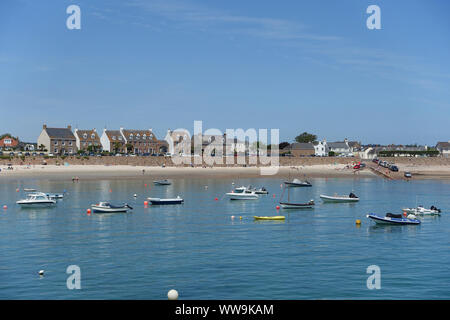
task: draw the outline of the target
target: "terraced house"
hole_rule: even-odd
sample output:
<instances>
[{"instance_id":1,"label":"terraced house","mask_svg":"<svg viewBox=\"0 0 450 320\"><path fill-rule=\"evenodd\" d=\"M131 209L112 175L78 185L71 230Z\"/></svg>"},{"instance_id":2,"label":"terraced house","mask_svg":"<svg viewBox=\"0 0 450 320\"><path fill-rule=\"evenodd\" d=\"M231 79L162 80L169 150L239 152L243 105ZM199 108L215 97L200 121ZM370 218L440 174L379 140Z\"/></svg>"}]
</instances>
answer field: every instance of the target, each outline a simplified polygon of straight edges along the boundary
<instances>
[{"instance_id":1,"label":"terraced house","mask_svg":"<svg viewBox=\"0 0 450 320\"><path fill-rule=\"evenodd\" d=\"M126 142L126 147L127 153L142 154L166 153L168 149L168 145L166 141L158 140L152 130L153 129L144 130L128 129L120 128L120 131Z\"/></svg>"},{"instance_id":2,"label":"terraced house","mask_svg":"<svg viewBox=\"0 0 450 320\"><path fill-rule=\"evenodd\" d=\"M75 134L76 141L76 145L78 149L79 150L91 152L99 152L102 150L102 146L99 135L98 134L95 128L91 130L81 130L75 129L74 136Z\"/></svg>"},{"instance_id":3,"label":"terraced house","mask_svg":"<svg viewBox=\"0 0 450 320\"><path fill-rule=\"evenodd\" d=\"M66 128L49 128L44 124L40 135L37 141L38 148L42 149L42 145L49 153L58 154L73 154L77 152L76 139L69 124Z\"/></svg>"},{"instance_id":4,"label":"terraced house","mask_svg":"<svg viewBox=\"0 0 450 320\"><path fill-rule=\"evenodd\" d=\"M105 128L100 139L101 144L103 151L105 151L113 153L126 153L126 141L122 134L120 130L108 130Z\"/></svg>"}]
</instances>

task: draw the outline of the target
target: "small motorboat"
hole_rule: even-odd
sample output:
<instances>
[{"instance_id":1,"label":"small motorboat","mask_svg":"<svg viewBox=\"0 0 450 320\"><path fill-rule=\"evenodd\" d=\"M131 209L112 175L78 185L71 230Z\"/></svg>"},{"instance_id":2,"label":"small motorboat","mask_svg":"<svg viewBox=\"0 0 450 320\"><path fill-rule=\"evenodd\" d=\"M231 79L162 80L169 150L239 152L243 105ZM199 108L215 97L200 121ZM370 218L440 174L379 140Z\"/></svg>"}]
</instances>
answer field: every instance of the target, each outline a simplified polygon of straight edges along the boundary
<instances>
[{"instance_id":1,"label":"small motorboat","mask_svg":"<svg viewBox=\"0 0 450 320\"><path fill-rule=\"evenodd\" d=\"M402 209L404 212L416 215L440 215L441 212L442 211L434 206L431 206L430 209L427 209L422 206L418 206L417 208L406 208Z\"/></svg>"},{"instance_id":2,"label":"small motorboat","mask_svg":"<svg viewBox=\"0 0 450 320\"><path fill-rule=\"evenodd\" d=\"M91 207L94 213L117 213L128 212L128 210L132 210L133 208L127 204L126 203L122 205L119 206L113 205L108 202L100 202L97 204L91 205Z\"/></svg>"},{"instance_id":3,"label":"small motorboat","mask_svg":"<svg viewBox=\"0 0 450 320\"><path fill-rule=\"evenodd\" d=\"M162 179L164 180L158 180L152 182L156 185L171 185L171 182L167 179Z\"/></svg>"},{"instance_id":4,"label":"small motorboat","mask_svg":"<svg viewBox=\"0 0 450 320\"><path fill-rule=\"evenodd\" d=\"M235 188L232 192L228 193L226 193L226 196L231 200L252 200L259 199L259 195L254 191L250 190L246 187L237 187L239 188Z\"/></svg>"},{"instance_id":5,"label":"small motorboat","mask_svg":"<svg viewBox=\"0 0 450 320\"><path fill-rule=\"evenodd\" d=\"M313 208L315 204L314 200L311 200L307 203L300 203L284 202L280 202L280 206L284 209L309 209Z\"/></svg>"},{"instance_id":6,"label":"small motorboat","mask_svg":"<svg viewBox=\"0 0 450 320\"><path fill-rule=\"evenodd\" d=\"M64 193L46 193L47 196L51 199L63 199L64 197Z\"/></svg>"},{"instance_id":7,"label":"small motorboat","mask_svg":"<svg viewBox=\"0 0 450 320\"><path fill-rule=\"evenodd\" d=\"M421 221L417 219L415 215L410 214L406 217L405 217L401 214L397 214L387 213L385 217L382 217L372 213L365 216L375 221L375 223L380 224L402 225L418 225L422 222Z\"/></svg>"},{"instance_id":8,"label":"small motorboat","mask_svg":"<svg viewBox=\"0 0 450 320\"><path fill-rule=\"evenodd\" d=\"M23 190L26 192L36 192L37 190L33 188L24 188Z\"/></svg>"},{"instance_id":9,"label":"small motorboat","mask_svg":"<svg viewBox=\"0 0 450 320\"><path fill-rule=\"evenodd\" d=\"M254 216L254 220L285 220L285 216Z\"/></svg>"},{"instance_id":10,"label":"small motorboat","mask_svg":"<svg viewBox=\"0 0 450 320\"><path fill-rule=\"evenodd\" d=\"M357 202L359 201L359 197L357 197L354 193L350 193L348 196L342 195L336 195L336 194L333 196L324 195L320 195L320 198L325 202Z\"/></svg>"},{"instance_id":11,"label":"small motorboat","mask_svg":"<svg viewBox=\"0 0 450 320\"><path fill-rule=\"evenodd\" d=\"M149 197L148 199L151 203L153 205L172 205L183 204L184 202L184 201L181 197L177 196L177 198L168 198L164 199L158 198L151 198Z\"/></svg>"},{"instance_id":12,"label":"small motorboat","mask_svg":"<svg viewBox=\"0 0 450 320\"><path fill-rule=\"evenodd\" d=\"M288 187L310 187L313 185L308 181L306 180L302 181L296 178L291 181L285 181L284 184Z\"/></svg>"},{"instance_id":13,"label":"small motorboat","mask_svg":"<svg viewBox=\"0 0 450 320\"><path fill-rule=\"evenodd\" d=\"M256 193L254 194L267 194L269 193L267 189L264 187L262 187L258 189L254 189L252 190Z\"/></svg>"},{"instance_id":14,"label":"small motorboat","mask_svg":"<svg viewBox=\"0 0 450 320\"><path fill-rule=\"evenodd\" d=\"M411 172L404 172L404 177L407 178L412 178L412 176Z\"/></svg>"},{"instance_id":15,"label":"small motorboat","mask_svg":"<svg viewBox=\"0 0 450 320\"><path fill-rule=\"evenodd\" d=\"M29 194L28 194L26 199L23 199L16 202L18 204L22 206L23 207L47 207L52 206L56 204L56 202L54 199L50 199L45 193L31 193Z\"/></svg>"}]
</instances>

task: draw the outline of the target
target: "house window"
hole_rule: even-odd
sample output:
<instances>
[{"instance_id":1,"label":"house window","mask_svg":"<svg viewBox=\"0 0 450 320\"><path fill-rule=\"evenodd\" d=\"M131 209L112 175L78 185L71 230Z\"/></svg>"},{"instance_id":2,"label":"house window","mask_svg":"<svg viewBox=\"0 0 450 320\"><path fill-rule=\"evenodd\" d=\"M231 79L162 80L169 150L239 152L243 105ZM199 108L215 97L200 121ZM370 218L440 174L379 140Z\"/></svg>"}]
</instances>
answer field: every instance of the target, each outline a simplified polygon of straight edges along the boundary
<instances>
[{"instance_id":1,"label":"house window","mask_svg":"<svg viewBox=\"0 0 450 320\"><path fill-rule=\"evenodd\" d=\"M10 139L5 139L4 142L4 144L12 144L12 140Z\"/></svg>"},{"instance_id":2,"label":"house window","mask_svg":"<svg viewBox=\"0 0 450 320\"><path fill-rule=\"evenodd\" d=\"M62 143L63 147L65 145L65 141L62 141L61 145Z\"/></svg>"},{"instance_id":3,"label":"house window","mask_svg":"<svg viewBox=\"0 0 450 320\"><path fill-rule=\"evenodd\" d=\"M54 141L54 145L58 145L58 141Z\"/></svg>"},{"instance_id":4,"label":"house window","mask_svg":"<svg viewBox=\"0 0 450 320\"><path fill-rule=\"evenodd\" d=\"M91 139L95 139L95 134L93 132L91 135Z\"/></svg>"},{"instance_id":5,"label":"house window","mask_svg":"<svg viewBox=\"0 0 450 320\"><path fill-rule=\"evenodd\" d=\"M92 142L89 142L89 146L93 145L92 144Z\"/></svg>"},{"instance_id":6,"label":"house window","mask_svg":"<svg viewBox=\"0 0 450 320\"><path fill-rule=\"evenodd\" d=\"M144 141L145 140L147 136L144 132L143 137Z\"/></svg>"},{"instance_id":7,"label":"house window","mask_svg":"<svg viewBox=\"0 0 450 320\"><path fill-rule=\"evenodd\" d=\"M120 136L117 138L121 141L122 140L122 136Z\"/></svg>"},{"instance_id":8,"label":"house window","mask_svg":"<svg viewBox=\"0 0 450 320\"><path fill-rule=\"evenodd\" d=\"M112 136L112 140L116 140L116 136Z\"/></svg>"},{"instance_id":9,"label":"house window","mask_svg":"<svg viewBox=\"0 0 450 320\"><path fill-rule=\"evenodd\" d=\"M69 148L69 153L73 153L73 149L71 148Z\"/></svg>"},{"instance_id":10,"label":"house window","mask_svg":"<svg viewBox=\"0 0 450 320\"><path fill-rule=\"evenodd\" d=\"M87 133L84 133L83 136L84 139L87 139Z\"/></svg>"},{"instance_id":11,"label":"house window","mask_svg":"<svg viewBox=\"0 0 450 320\"><path fill-rule=\"evenodd\" d=\"M83 146L86 146L87 143L85 142L83 142Z\"/></svg>"},{"instance_id":12,"label":"house window","mask_svg":"<svg viewBox=\"0 0 450 320\"><path fill-rule=\"evenodd\" d=\"M139 139L140 138L140 134L139 133L136 135L136 139Z\"/></svg>"},{"instance_id":13,"label":"house window","mask_svg":"<svg viewBox=\"0 0 450 320\"><path fill-rule=\"evenodd\" d=\"M68 145L69 143L69 146L72 146L72 141L69 141Z\"/></svg>"},{"instance_id":14,"label":"house window","mask_svg":"<svg viewBox=\"0 0 450 320\"><path fill-rule=\"evenodd\" d=\"M58 148L54 148L54 153L58 153Z\"/></svg>"},{"instance_id":15,"label":"house window","mask_svg":"<svg viewBox=\"0 0 450 320\"><path fill-rule=\"evenodd\" d=\"M131 141L133 138L133 134L130 134L129 137Z\"/></svg>"}]
</instances>

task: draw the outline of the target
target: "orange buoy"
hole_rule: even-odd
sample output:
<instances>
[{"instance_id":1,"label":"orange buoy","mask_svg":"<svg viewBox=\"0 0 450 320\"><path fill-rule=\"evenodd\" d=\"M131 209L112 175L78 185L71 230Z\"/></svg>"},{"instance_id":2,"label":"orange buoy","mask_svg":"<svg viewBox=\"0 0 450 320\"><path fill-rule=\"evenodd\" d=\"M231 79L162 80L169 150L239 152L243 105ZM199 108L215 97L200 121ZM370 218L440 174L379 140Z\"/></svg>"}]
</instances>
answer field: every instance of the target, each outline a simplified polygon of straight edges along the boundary
<instances>
[{"instance_id":1,"label":"orange buoy","mask_svg":"<svg viewBox=\"0 0 450 320\"><path fill-rule=\"evenodd\" d=\"M112 192L112 189L110 189L109 192Z\"/></svg>"},{"instance_id":2,"label":"orange buoy","mask_svg":"<svg viewBox=\"0 0 450 320\"><path fill-rule=\"evenodd\" d=\"M91 209L87 209L87 214L90 214L91 213Z\"/></svg>"},{"instance_id":3,"label":"orange buoy","mask_svg":"<svg viewBox=\"0 0 450 320\"><path fill-rule=\"evenodd\" d=\"M21 190L18 188L17 187L16 192L19 192Z\"/></svg>"},{"instance_id":4,"label":"orange buoy","mask_svg":"<svg viewBox=\"0 0 450 320\"><path fill-rule=\"evenodd\" d=\"M276 209L279 210L280 208L279 204L278 206L277 204Z\"/></svg>"},{"instance_id":5,"label":"orange buoy","mask_svg":"<svg viewBox=\"0 0 450 320\"><path fill-rule=\"evenodd\" d=\"M148 201L144 201L144 206L148 206Z\"/></svg>"},{"instance_id":6,"label":"orange buoy","mask_svg":"<svg viewBox=\"0 0 450 320\"><path fill-rule=\"evenodd\" d=\"M7 205L4 205L3 208L5 210L8 208Z\"/></svg>"}]
</instances>

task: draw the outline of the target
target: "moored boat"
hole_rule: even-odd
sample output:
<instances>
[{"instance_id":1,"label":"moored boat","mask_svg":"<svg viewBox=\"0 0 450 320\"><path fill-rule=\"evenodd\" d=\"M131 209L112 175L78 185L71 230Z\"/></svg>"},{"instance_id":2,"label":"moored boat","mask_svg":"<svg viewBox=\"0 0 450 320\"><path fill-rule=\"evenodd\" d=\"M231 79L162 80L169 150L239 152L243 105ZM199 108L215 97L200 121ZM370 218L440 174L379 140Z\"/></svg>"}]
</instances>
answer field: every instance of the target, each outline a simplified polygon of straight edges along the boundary
<instances>
[{"instance_id":1,"label":"moored boat","mask_svg":"<svg viewBox=\"0 0 450 320\"><path fill-rule=\"evenodd\" d=\"M255 191L250 190L246 187L238 187L240 188L235 188L232 192L228 193L226 193L226 196L231 200L252 200L259 199L259 195L255 193Z\"/></svg>"},{"instance_id":2,"label":"moored boat","mask_svg":"<svg viewBox=\"0 0 450 320\"><path fill-rule=\"evenodd\" d=\"M284 202L280 202L280 206L284 209L309 209L313 208L315 204L314 200L311 200L307 203L300 203Z\"/></svg>"},{"instance_id":3,"label":"moored boat","mask_svg":"<svg viewBox=\"0 0 450 320\"><path fill-rule=\"evenodd\" d=\"M128 210L132 210L133 208L127 204L126 203L122 205L119 206L110 204L109 202L100 202L97 204L91 205L91 207L94 213L117 213L128 212Z\"/></svg>"},{"instance_id":4,"label":"moored boat","mask_svg":"<svg viewBox=\"0 0 450 320\"><path fill-rule=\"evenodd\" d=\"M336 195L330 196L321 194L320 197L324 202L357 202L359 201L359 197L352 193L351 192L348 196L342 195Z\"/></svg>"},{"instance_id":5,"label":"moored boat","mask_svg":"<svg viewBox=\"0 0 450 320\"><path fill-rule=\"evenodd\" d=\"M177 196L177 198L168 198L164 199L160 198L151 198L149 197L148 199L151 203L153 205L170 205L183 204L184 202L184 201L181 197Z\"/></svg>"},{"instance_id":6,"label":"moored boat","mask_svg":"<svg viewBox=\"0 0 450 320\"><path fill-rule=\"evenodd\" d=\"M285 216L254 216L254 220L285 220Z\"/></svg>"},{"instance_id":7,"label":"moored boat","mask_svg":"<svg viewBox=\"0 0 450 320\"><path fill-rule=\"evenodd\" d=\"M158 180L152 182L156 185L171 185L171 182L167 179L162 179L164 180Z\"/></svg>"},{"instance_id":8,"label":"moored boat","mask_svg":"<svg viewBox=\"0 0 450 320\"><path fill-rule=\"evenodd\" d=\"M298 179L294 179L291 181L285 181L284 184L288 187L310 187L313 185L307 180L302 181Z\"/></svg>"},{"instance_id":9,"label":"moored boat","mask_svg":"<svg viewBox=\"0 0 450 320\"><path fill-rule=\"evenodd\" d=\"M26 199L22 199L16 202L18 204L22 206L23 207L47 207L52 206L56 204L55 200L51 199L44 193L32 193L28 194Z\"/></svg>"},{"instance_id":10,"label":"moored boat","mask_svg":"<svg viewBox=\"0 0 450 320\"><path fill-rule=\"evenodd\" d=\"M415 215L410 214L406 217L402 216L401 214L397 214L387 213L385 217L379 216L375 214L371 213L371 214L366 215L366 217L372 219L375 223L380 224L402 225L417 225L421 223L421 221L416 218Z\"/></svg>"},{"instance_id":11,"label":"moored boat","mask_svg":"<svg viewBox=\"0 0 450 320\"><path fill-rule=\"evenodd\" d=\"M417 208L404 208L402 209L404 212L416 215L440 215L442 211L434 206L431 206L430 209L427 209L422 206L418 206Z\"/></svg>"}]
</instances>

